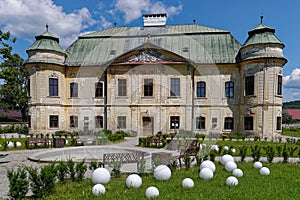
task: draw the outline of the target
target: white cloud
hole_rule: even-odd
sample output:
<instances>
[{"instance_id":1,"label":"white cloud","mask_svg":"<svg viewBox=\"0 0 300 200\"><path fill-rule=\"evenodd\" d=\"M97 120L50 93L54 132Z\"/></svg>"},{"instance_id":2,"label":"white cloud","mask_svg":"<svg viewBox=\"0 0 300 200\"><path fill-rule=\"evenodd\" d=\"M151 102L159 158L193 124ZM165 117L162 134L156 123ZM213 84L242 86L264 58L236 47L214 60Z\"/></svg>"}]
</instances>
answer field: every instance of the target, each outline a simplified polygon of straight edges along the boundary
<instances>
[{"instance_id":1,"label":"white cloud","mask_svg":"<svg viewBox=\"0 0 300 200\"><path fill-rule=\"evenodd\" d=\"M284 94L283 92L284 101L290 101L299 100L300 98L300 68L295 68L291 73L291 74L284 77L283 78Z\"/></svg>"},{"instance_id":2,"label":"white cloud","mask_svg":"<svg viewBox=\"0 0 300 200\"><path fill-rule=\"evenodd\" d=\"M12 35L16 36L17 38L21 38L32 41L34 38L33 36L45 31L45 25L48 24L49 26L49 31L60 38L61 44L64 47L68 46L72 41L77 38L81 31L90 26L91 26L97 22L92 18L90 13L88 9L84 7L79 10L76 10L68 14L63 11L63 7L55 5L52 0L0 0L0 26L6 31L10 31Z\"/></svg>"},{"instance_id":3,"label":"white cloud","mask_svg":"<svg viewBox=\"0 0 300 200\"><path fill-rule=\"evenodd\" d=\"M300 89L300 68L295 68L290 75L283 77L283 83L284 87L289 88L296 88Z\"/></svg>"},{"instance_id":4,"label":"white cloud","mask_svg":"<svg viewBox=\"0 0 300 200\"><path fill-rule=\"evenodd\" d=\"M100 16L100 20L101 26L105 29L112 27L112 23L106 20L107 19L103 16Z\"/></svg>"},{"instance_id":5,"label":"white cloud","mask_svg":"<svg viewBox=\"0 0 300 200\"><path fill-rule=\"evenodd\" d=\"M162 2L163 1L143 0L117 0L115 7L115 10L122 12L124 15L125 23L129 23L137 19L142 16L143 13L167 13L168 16L177 15L182 9L182 5L177 6L171 6L169 7Z\"/></svg>"}]
</instances>

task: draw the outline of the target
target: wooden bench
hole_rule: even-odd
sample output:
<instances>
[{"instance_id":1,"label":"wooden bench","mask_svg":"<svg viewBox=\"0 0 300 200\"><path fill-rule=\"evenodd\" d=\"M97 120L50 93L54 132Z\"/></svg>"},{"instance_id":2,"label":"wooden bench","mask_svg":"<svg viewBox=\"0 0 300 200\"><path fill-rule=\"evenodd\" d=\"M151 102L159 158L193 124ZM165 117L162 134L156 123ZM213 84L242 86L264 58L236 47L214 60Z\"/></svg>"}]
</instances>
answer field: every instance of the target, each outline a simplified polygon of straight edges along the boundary
<instances>
[{"instance_id":1,"label":"wooden bench","mask_svg":"<svg viewBox=\"0 0 300 200\"><path fill-rule=\"evenodd\" d=\"M147 143L152 145L156 147L161 146L163 146L164 142L164 138L161 136L159 137L155 136L151 136L153 137L149 137L147 140Z\"/></svg>"},{"instance_id":2,"label":"wooden bench","mask_svg":"<svg viewBox=\"0 0 300 200\"><path fill-rule=\"evenodd\" d=\"M48 147L50 147L51 141L49 138L50 137L28 137L28 146L29 148L37 146L43 144Z\"/></svg>"},{"instance_id":3,"label":"wooden bench","mask_svg":"<svg viewBox=\"0 0 300 200\"><path fill-rule=\"evenodd\" d=\"M137 163L137 168L138 166L138 161L144 159L144 152L133 152L129 153L113 153L103 154L103 163L102 161L103 167L106 165L113 164L116 162L120 162L121 164L130 163Z\"/></svg>"},{"instance_id":4,"label":"wooden bench","mask_svg":"<svg viewBox=\"0 0 300 200\"><path fill-rule=\"evenodd\" d=\"M180 168L182 164L181 165L181 160L185 158L187 156L197 156L198 153L200 149L200 147L198 143L198 140L186 140L186 141L183 147L180 152L180 154L177 158L179 162Z\"/></svg>"}]
</instances>

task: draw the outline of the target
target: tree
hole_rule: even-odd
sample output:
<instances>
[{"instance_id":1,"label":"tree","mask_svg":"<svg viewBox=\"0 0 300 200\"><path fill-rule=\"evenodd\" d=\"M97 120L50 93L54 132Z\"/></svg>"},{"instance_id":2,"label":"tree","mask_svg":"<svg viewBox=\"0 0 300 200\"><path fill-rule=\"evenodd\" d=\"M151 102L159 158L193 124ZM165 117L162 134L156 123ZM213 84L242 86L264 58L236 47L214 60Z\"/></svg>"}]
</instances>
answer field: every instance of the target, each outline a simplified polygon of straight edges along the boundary
<instances>
[{"instance_id":1,"label":"tree","mask_svg":"<svg viewBox=\"0 0 300 200\"><path fill-rule=\"evenodd\" d=\"M12 54L12 48L10 43L14 43L17 39L11 37L9 32L3 33L0 29L0 59L3 61L0 65L0 77L1 81L0 90L0 105L5 109L13 109L21 111L22 116L22 120L25 121L27 117L28 103L27 96L28 74L26 67L24 65L24 60L17 54Z\"/></svg>"},{"instance_id":2,"label":"tree","mask_svg":"<svg viewBox=\"0 0 300 200\"><path fill-rule=\"evenodd\" d=\"M295 120L291 117L293 116L288 115L290 114L284 113L282 115L282 122L285 124L290 124L295 122Z\"/></svg>"}]
</instances>

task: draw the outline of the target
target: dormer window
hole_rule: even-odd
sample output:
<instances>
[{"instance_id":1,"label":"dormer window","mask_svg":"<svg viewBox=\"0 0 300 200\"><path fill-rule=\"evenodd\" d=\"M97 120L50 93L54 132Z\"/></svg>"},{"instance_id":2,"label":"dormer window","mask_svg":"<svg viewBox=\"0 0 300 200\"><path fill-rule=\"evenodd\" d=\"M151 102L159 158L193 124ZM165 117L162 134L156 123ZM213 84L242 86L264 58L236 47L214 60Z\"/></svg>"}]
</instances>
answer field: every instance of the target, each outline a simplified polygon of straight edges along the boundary
<instances>
[{"instance_id":1,"label":"dormer window","mask_svg":"<svg viewBox=\"0 0 300 200\"><path fill-rule=\"evenodd\" d=\"M189 47L183 47L183 52L189 52Z\"/></svg>"}]
</instances>

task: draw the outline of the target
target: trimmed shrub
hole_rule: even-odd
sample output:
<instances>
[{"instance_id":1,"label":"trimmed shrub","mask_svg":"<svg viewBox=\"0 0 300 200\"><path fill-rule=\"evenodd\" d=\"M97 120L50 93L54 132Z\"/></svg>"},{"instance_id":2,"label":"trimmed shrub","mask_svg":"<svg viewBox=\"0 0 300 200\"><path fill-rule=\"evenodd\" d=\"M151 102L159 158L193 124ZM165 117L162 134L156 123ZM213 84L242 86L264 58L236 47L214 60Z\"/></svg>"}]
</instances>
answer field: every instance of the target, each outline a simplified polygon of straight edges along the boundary
<instances>
[{"instance_id":1,"label":"trimmed shrub","mask_svg":"<svg viewBox=\"0 0 300 200\"><path fill-rule=\"evenodd\" d=\"M9 195L14 199L21 199L25 198L29 188L29 183L26 169L22 167L18 167L17 171L9 170L7 170L7 176L9 180Z\"/></svg>"},{"instance_id":2,"label":"trimmed shrub","mask_svg":"<svg viewBox=\"0 0 300 200\"><path fill-rule=\"evenodd\" d=\"M44 196L48 196L53 191L55 182L56 174L57 170L56 172L55 164L53 163L42 167L40 171L36 168L28 168L29 176L29 178L31 182L30 184L32 193L33 193L35 198L40 198Z\"/></svg>"}]
</instances>

